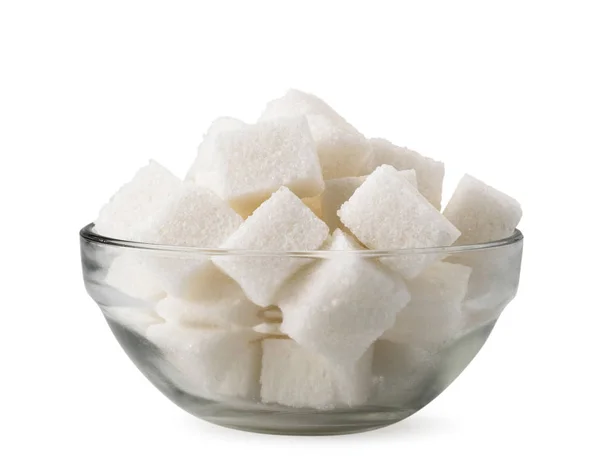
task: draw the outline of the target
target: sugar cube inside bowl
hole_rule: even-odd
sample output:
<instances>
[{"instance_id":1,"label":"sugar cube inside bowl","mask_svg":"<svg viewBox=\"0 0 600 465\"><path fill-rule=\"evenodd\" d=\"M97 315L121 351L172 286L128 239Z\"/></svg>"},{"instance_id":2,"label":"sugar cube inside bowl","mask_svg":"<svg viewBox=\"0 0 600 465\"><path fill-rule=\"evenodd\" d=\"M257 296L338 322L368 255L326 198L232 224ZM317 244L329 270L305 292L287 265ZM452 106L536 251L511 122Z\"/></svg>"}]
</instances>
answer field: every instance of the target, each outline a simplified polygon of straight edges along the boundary
<instances>
[{"instance_id":1,"label":"sugar cube inside bowl","mask_svg":"<svg viewBox=\"0 0 600 465\"><path fill-rule=\"evenodd\" d=\"M441 203L445 164L382 138L365 136L320 97L293 89L267 105L256 123L226 117L216 119L207 131L185 179L180 179L154 160L137 172L102 208L93 227L83 228L81 238L84 278L89 294L96 300L122 346L151 382L177 404L202 419L233 428L281 434L334 434L362 431L400 421L430 402L464 369L480 348L499 315L517 291L523 237L515 230L523 212L516 200L468 174L461 181L442 212Z\"/></svg>"},{"instance_id":2,"label":"sugar cube inside bowl","mask_svg":"<svg viewBox=\"0 0 600 465\"><path fill-rule=\"evenodd\" d=\"M276 251L283 253L279 256L259 256L237 256L233 253L213 257L213 262L225 273L238 283L252 302L263 307L275 304L276 294L287 279L311 261L307 258L285 257L285 251L316 250L321 246L328 236L328 227L303 202L286 187L282 187L272 195L221 245L226 249L242 249L271 252Z\"/></svg>"},{"instance_id":3,"label":"sugar cube inside bowl","mask_svg":"<svg viewBox=\"0 0 600 465\"><path fill-rule=\"evenodd\" d=\"M399 311L407 304L411 297L402 278L394 275L376 262L352 253L362 249L350 236L337 229L324 249L340 252L329 259L318 261L301 273L281 291L277 303L282 312L283 320L281 331L306 348L320 354L332 362L339 364L352 363L359 359L384 332L393 326Z\"/></svg>"},{"instance_id":4,"label":"sugar cube inside bowl","mask_svg":"<svg viewBox=\"0 0 600 465\"><path fill-rule=\"evenodd\" d=\"M151 325L146 332L148 340L157 346L161 353L161 362L162 372L167 380L186 393L211 400L234 398L249 400L256 399L259 393L260 349L259 336L254 332L247 330L230 330L208 327L194 327L190 328L170 323Z\"/></svg>"}]
</instances>

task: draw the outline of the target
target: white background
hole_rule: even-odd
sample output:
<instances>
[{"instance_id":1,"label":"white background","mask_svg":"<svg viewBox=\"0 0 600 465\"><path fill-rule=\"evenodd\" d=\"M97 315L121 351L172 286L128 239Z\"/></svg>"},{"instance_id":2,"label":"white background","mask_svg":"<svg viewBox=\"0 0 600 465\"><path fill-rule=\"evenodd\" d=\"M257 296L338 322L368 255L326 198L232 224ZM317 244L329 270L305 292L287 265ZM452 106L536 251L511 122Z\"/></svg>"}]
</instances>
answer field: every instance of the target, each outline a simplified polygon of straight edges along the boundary
<instances>
[{"instance_id":1,"label":"white background","mask_svg":"<svg viewBox=\"0 0 600 465\"><path fill-rule=\"evenodd\" d=\"M0 174L1 204L0 464L54 463L69 464L123 463L176 464L251 462L272 463L342 462L447 463L599 463L598 438L599 303L598 200L600 141L600 17L592 2L509 2L283 1L98 2L58 1L0 1ZM448 190L466 170L520 200L525 211L521 227L526 237L521 289L477 359L445 393L417 415L395 426L362 435L318 438L272 437L226 430L197 420L175 407L146 381L122 352L92 300L85 294L80 273L77 229L93 220L102 203L152 157L183 175L204 132L214 117L230 114L252 122L266 102L293 86L318 94L368 136L383 136L446 162Z\"/></svg>"}]
</instances>

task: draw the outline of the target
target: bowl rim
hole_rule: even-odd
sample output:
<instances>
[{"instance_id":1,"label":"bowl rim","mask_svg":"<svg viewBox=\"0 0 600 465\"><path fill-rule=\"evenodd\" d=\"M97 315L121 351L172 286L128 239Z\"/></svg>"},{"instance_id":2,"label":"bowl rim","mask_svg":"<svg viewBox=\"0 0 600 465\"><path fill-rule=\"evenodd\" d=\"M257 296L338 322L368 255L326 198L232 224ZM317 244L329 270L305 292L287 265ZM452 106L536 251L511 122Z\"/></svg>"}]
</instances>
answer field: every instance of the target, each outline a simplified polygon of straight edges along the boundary
<instances>
[{"instance_id":1,"label":"bowl rim","mask_svg":"<svg viewBox=\"0 0 600 465\"><path fill-rule=\"evenodd\" d=\"M501 248L523 241L524 237L520 230L516 228L512 235L501 239L482 243L436 247L404 249L388 249L382 250L374 249L352 250L280 251L241 249L203 248L184 246L176 246L132 241L113 238L96 233L93 229L95 223L91 223L80 229L80 239L100 245L112 247L152 251L169 254L186 255L197 255L276 256L314 258L326 258L341 254L365 257L383 257L422 254L453 254Z\"/></svg>"}]
</instances>

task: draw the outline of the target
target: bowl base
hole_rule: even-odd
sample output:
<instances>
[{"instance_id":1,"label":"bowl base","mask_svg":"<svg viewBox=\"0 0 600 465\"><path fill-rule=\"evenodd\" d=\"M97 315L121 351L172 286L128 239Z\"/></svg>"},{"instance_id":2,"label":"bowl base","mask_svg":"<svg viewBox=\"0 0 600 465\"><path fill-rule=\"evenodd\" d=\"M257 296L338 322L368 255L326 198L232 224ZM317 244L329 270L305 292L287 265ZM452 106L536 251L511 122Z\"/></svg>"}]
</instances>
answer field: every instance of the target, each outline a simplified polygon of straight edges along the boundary
<instances>
[{"instance_id":1,"label":"bowl base","mask_svg":"<svg viewBox=\"0 0 600 465\"><path fill-rule=\"evenodd\" d=\"M237 430L247 432L272 435L295 436L329 436L355 434L380 429L397 423L397 421L368 426L362 425L338 425L330 427L316 426L308 426L304 428L296 426L288 429L274 428L262 428L255 425L251 426L242 426L235 424L225 424L221 422L209 421L211 423L223 427Z\"/></svg>"},{"instance_id":2,"label":"bowl base","mask_svg":"<svg viewBox=\"0 0 600 465\"><path fill-rule=\"evenodd\" d=\"M316 436L352 434L381 428L391 425L407 418L419 410L423 405L414 404L412 408L400 409L396 407L376 406L360 407L349 409L342 409L317 411L313 409L293 409L278 405L263 404L245 407L208 402L200 402L181 392L173 400L186 411L203 420L216 425L233 429L264 434Z\"/></svg>"}]
</instances>

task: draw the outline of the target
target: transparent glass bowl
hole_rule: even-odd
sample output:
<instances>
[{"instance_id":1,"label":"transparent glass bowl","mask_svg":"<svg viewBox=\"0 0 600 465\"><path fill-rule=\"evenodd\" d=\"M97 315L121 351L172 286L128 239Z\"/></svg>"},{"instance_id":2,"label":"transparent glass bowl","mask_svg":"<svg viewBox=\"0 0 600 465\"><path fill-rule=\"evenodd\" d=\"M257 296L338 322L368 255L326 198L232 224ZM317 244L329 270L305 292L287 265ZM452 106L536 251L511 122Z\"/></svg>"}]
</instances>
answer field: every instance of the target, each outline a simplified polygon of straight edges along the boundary
<instances>
[{"instance_id":1,"label":"transparent glass bowl","mask_svg":"<svg viewBox=\"0 0 600 465\"><path fill-rule=\"evenodd\" d=\"M80 232L83 273L86 289L102 310L112 331L127 354L144 375L167 397L184 410L204 420L227 427L264 433L322 435L358 432L383 427L405 419L432 401L463 371L484 344L501 312L517 293L524 236L517 230L511 237L490 243L438 248L390 251L330 251L282 253L240 250L208 250L129 242L100 236L89 225ZM277 307L260 308L249 302L235 282L220 273L210 259L225 256L242 264L296 262L305 270L318 265L320 261L340 258L348 254L387 270L384 262L434 254L445 263L462 264L471 268L466 294L457 305L455 293L433 279L434 292L413 296L412 317L403 319L397 338L380 337L358 363L361 367L340 367L304 350L277 329L282 317ZM378 288L368 289L376 302ZM443 318L431 320L437 310ZM285 357L273 366L273 357Z\"/></svg>"}]
</instances>

